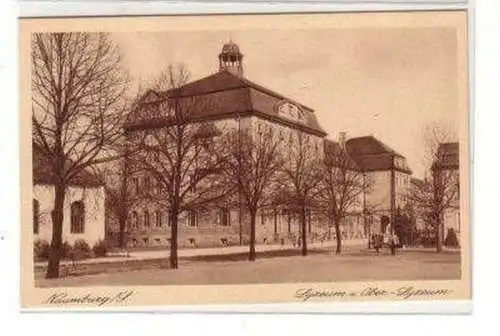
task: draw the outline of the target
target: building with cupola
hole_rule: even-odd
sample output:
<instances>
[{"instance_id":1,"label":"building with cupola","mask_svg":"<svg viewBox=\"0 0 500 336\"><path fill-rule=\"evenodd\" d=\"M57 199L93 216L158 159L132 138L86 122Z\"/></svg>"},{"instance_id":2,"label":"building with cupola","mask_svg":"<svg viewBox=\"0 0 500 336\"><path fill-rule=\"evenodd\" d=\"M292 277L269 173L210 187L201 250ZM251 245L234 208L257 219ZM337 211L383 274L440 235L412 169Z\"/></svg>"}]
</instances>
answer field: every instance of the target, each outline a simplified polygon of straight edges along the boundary
<instances>
[{"instance_id":1,"label":"building with cupola","mask_svg":"<svg viewBox=\"0 0 500 336\"><path fill-rule=\"evenodd\" d=\"M325 155L325 143L339 143L351 157L357 168L373 176L376 181L373 191L363 199L359 207L353 210L342 230L345 239L366 239L369 232L367 225L371 225L403 202L404 189L409 183L410 171L403 156L373 137L351 138L340 138L338 142L327 140L328 133L320 126L314 109L294 99L249 80L244 75L244 56L237 44L230 40L213 59L218 61L218 69L215 73L183 85L175 91L176 96L187 101L193 97L204 100L203 106L193 106L189 121L196 129L196 136L204 139L216 138L222 134L236 130L249 130L256 132L271 128L284 144L283 149L291 148L291 141L298 134L306 140L319 159ZM238 207L221 206L220 202L203 211L186 210L180 215L178 247L207 247L244 244L248 242L249 230L248 215ZM170 244L170 229L167 208L146 201L135 204L129 212L128 243L132 246L166 246ZM259 211L256 228L257 244L290 243L299 236L300 229L297 215L284 206L270 207ZM170 125L167 116L159 114L159 104L171 93L149 90L142 98L142 103L131 112L124 128L130 140L148 132L164 132ZM306 215L310 240L323 239L328 229L328 222L311 208ZM138 174L130 180L137 195L154 189L154 177L143 174ZM372 217L370 224L366 218L369 203Z\"/></svg>"}]
</instances>

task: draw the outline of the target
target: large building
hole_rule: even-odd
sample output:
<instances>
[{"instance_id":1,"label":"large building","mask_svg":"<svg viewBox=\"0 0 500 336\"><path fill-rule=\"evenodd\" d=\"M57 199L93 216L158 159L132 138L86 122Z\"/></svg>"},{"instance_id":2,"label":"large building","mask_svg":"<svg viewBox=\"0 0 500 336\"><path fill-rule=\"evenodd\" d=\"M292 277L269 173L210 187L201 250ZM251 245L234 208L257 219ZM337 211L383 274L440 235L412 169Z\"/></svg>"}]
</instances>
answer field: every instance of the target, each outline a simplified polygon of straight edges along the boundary
<instances>
[{"instance_id":1,"label":"large building","mask_svg":"<svg viewBox=\"0 0 500 336\"><path fill-rule=\"evenodd\" d=\"M353 205L349 215L344 219L343 228L346 238L364 238L371 233L390 231L391 214L396 214L396 210L405 208L410 190L410 179L412 173L406 162L406 158L373 136L356 137L347 139L346 133L342 132L337 143L328 139L329 147L338 147L344 149L351 162L351 169L364 174L367 187L360 200Z\"/></svg>"},{"instance_id":2,"label":"large building","mask_svg":"<svg viewBox=\"0 0 500 336\"><path fill-rule=\"evenodd\" d=\"M325 147L337 144L326 139L327 134L320 125L313 109L283 95L250 81L244 77L243 55L235 43L229 42L223 46L218 58L219 69L216 73L189 83L175 90L175 94L186 103L195 99L203 104L192 104L189 121L195 130L194 136L205 139L218 137L222 134L236 130L249 130L254 133L269 129L278 136L285 150L291 150L297 137L305 139L316 157L321 160L325 153ZM372 222L379 222L403 202L404 189L409 185L409 170L403 157L373 137L340 139L340 145L352 158L353 164L375 181L373 189L352 212L342 227L342 233L345 239L366 238L369 232L366 217L370 216ZM248 214L237 207L224 205L220 202L199 211L189 210L182 213L179 225L179 247L199 247L246 243L249 237ZM130 211L128 237L129 244L133 246L161 246L170 244L170 229L167 210L160 202L147 201L136 203ZM139 108L132 111L125 127L129 140L134 141L147 137L146 133L160 134L172 126L167 117L159 114L159 107L172 92L159 92L150 90L144 96ZM256 235L258 244L276 242L290 242L297 238L300 230L297 213L284 206L266 206L258 214ZM328 231L328 223L312 209L308 209L307 216L308 230L312 239L321 239ZM138 173L131 181L135 194L150 193L156 184L152 175Z\"/></svg>"},{"instance_id":3,"label":"large building","mask_svg":"<svg viewBox=\"0 0 500 336\"><path fill-rule=\"evenodd\" d=\"M62 237L64 242L72 244L77 240L84 240L91 246L105 238L105 197L104 184L90 172L82 171L72 179L67 189L64 206L64 216ZM42 154L34 144L33 147L33 232L35 240L43 240L50 243L52 238L52 220L51 215L54 205L54 181L50 163Z\"/></svg>"}]
</instances>

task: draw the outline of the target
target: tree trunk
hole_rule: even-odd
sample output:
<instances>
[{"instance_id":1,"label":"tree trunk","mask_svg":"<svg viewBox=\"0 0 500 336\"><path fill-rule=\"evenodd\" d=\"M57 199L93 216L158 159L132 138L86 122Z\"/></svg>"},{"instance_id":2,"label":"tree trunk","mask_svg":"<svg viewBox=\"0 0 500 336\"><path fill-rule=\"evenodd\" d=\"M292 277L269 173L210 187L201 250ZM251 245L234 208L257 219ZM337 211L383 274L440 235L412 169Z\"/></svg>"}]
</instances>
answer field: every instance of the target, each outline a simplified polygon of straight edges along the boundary
<instances>
[{"instance_id":1,"label":"tree trunk","mask_svg":"<svg viewBox=\"0 0 500 336\"><path fill-rule=\"evenodd\" d=\"M250 238L249 257L249 261L255 261L256 257L255 245L256 239L256 210L250 210Z\"/></svg>"},{"instance_id":2,"label":"tree trunk","mask_svg":"<svg viewBox=\"0 0 500 336\"><path fill-rule=\"evenodd\" d=\"M276 238L278 231L277 219L278 219L277 209L275 207L274 210L274 232L275 238Z\"/></svg>"},{"instance_id":3,"label":"tree trunk","mask_svg":"<svg viewBox=\"0 0 500 336\"><path fill-rule=\"evenodd\" d=\"M242 229L243 231L242 224L242 213L241 200L238 206L238 216L239 234L239 245L242 246L243 244L243 234Z\"/></svg>"},{"instance_id":4,"label":"tree trunk","mask_svg":"<svg viewBox=\"0 0 500 336\"><path fill-rule=\"evenodd\" d=\"M171 210L170 214L171 232L170 255L170 266L173 270L178 268L178 218L179 216L178 211L173 211Z\"/></svg>"},{"instance_id":5,"label":"tree trunk","mask_svg":"<svg viewBox=\"0 0 500 336\"><path fill-rule=\"evenodd\" d=\"M442 223L443 225L440 214L436 214L436 252L441 253L442 251L442 243L443 239L442 228Z\"/></svg>"},{"instance_id":6,"label":"tree trunk","mask_svg":"<svg viewBox=\"0 0 500 336\"><path fill-rule=\"evenodd\" d=\"M302 256L306 256L307 254L307 225L306 214L306 210L304 206L302 206L301 209L301 217L302 237Z\"/></svg>"},{"instance_id":7,"label":"tree trunk","mask_svg":"<svg viewBox=\"0 0 500 336\"><path fill-rule=\"evenodd\" d=\"M119 247L123 249L124 248L126 247L126 239L125 235L127 220L126 216L120 216L119 221L119 243Z\"/></svg>"},{"instance_id":8,"label":"tree trunk","mask_svg":"<svg viewBox=\"0 0 500 336\"><path fill-rule=\"evenodd\" d=\"M328 218L328 240L331 240L332 239L332 235L331 232L332 234L331 230L333 225L332 221L333 222L331 217L329 215Z\"/></svg>"},{"instance_id":9,"label":"tree trunk","mask_svg":"<svg viewBox=\"0 0 500 336\"><path fill-rule=\"evenodd\" d=\"M342 245L342 238L340 228L340 220L338 219L334 219L334 223L336 235L336 254L340 254L341 253Z\"/></svg>"},{"instance_id":10,"label":"tree trunk","mask_svg":"<svg viewBox=\"0 0 500 336\"><path fill-rule=\"evenodd\" d=\"M289 212L287 212L287 227L288 233L291 233L291 216Z\"/></svg>"},{"instance_id":11,"label":"tree trunk","mask_svg":"<svg viewBox=\"0 0 500 336\"><path fill-rule=\"evenodd\" d=\"M312 233L312 227L311 216L311 212L309 209L307 212L308 232L308 233Z\"/></svg>"},{"instance_id":12,"label":"tree trunk","mask_svg":"<svg viewBox=\"0 0 500 336\"><path fill-rule=\"evenodd\" d=\"M60 261L62 257L62 242L63 216L65 196L65 186L56 184L55 189L55 193L54 208L51 213L52 221L52 237L49 255L47 272L45 277L48 279L59 278L59 271Z\"/></svg>"}]
</instances>

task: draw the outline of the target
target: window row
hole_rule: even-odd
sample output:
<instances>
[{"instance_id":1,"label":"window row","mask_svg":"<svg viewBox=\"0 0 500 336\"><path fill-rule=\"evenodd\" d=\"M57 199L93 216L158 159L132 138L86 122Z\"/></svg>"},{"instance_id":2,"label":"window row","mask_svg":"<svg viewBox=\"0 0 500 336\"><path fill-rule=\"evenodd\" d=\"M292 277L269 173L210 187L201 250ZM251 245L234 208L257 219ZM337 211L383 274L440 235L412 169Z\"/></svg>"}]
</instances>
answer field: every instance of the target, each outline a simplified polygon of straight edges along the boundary
<instances>
[{"instance_id":1,"label":"window row","mask_svg":"<svg viewBox=\"0 0 500 336\"><path fill-rule=\"evenodd\" d=\"M85 229L85 207L83 201L76 201L71 203L70 212L70 232L73 234L80 234L84 233ZM33 199L33 234L39 234L40 228L40 219L41 215L40 210L40 203L37 199Z\"/></svg>"},{"instance_id":2,"label":"window row","mask_svg":"<svg viewBox=\"0 0 500 336\"><path fill-rule=\"evenodd\" d=\"M134 211L133 210L130 216L130 228L137 229L141 227L146 228L150 228L154 224L155 227L159 228L163 227L165 223L169 228L171 226L170 215L168 211L164 214L159 210L150 213L147 209L142 212ZM231 226L231 213L229 208L220 208L217 213L216 224L220 226ZM193 210L188 212L187 225L191 227L198 227L201 215L198 211Z\"/></svg>"},{"instance_id":3,"label":"window row","mask_svg":"<svg viewBox=\"0 0 500 336\"><path fill-rule=\"evenodd\" d=\"M146 210L142 213L142 217L137 211L133 211L130 216L130 227L134 229L141 227L147 228L151 227L151 220L153 220L155 227L163 227L165 221L169 227L171 225L170 221L170 217L168 211L165 215L166 221L164 219L161 211L158 210L152 213Z\"/></svg>"},{"instance_id":4,"label":"window row","mask_svg":"<svg viewBox=\"0 0 500 336\"><path fill-rule=\"evenodd\" d=\"M133 195L148 194L154 194L152 195L158 194L159 190L159 185L158 180L154 178L149 176L147 176L142 178L136 177L132 178L131 185Z\"/></svg>"},{"instance_id":5,"label":"window row","mask_svg":"<svg viewBox=\"0 0 500 336\"><path fill-rule=\"evenodd\" d=\"M216 225L221 226L230 226L231 224L231 212L229 208L225 207L222 207L217 210L216 223ZM197 227L201 216L201 213L197 211L193 210L191 210L188 214L188 226L195 227Z\"/></svg>"}]
</instances>

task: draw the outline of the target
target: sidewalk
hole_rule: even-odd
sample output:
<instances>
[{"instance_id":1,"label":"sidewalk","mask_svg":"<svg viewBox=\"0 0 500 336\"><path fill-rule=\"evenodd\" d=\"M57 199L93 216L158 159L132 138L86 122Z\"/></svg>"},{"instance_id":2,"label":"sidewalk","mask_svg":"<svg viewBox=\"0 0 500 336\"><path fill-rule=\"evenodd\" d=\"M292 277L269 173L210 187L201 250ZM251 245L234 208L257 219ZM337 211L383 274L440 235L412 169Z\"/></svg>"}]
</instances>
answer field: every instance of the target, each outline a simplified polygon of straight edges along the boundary
<instances>
[{"instance_id":1,"label":"sidewalk","mask_svg":"<svg viewBox=\"0 0 500 336\"><path fill-rule=\"evenodd\" d=\"M169 255L169 249L165 248L164 250L144 251L130 251L127 256L112 256L97 258L86 259L76 262L80 265L85 264L116 263L128 261L134 261L149 260L167 258ZM202 256L221 255L244 253L248 252L249 248L247 244L242 246L234 246L210 248L186 249L179 249L178 254L179 258L186 257ZM267 245L256 245L256 252L260 252L297 249L300 247L294 247L290 244L285 245L273 244ZM364 239L357 239L355 240L348 240L342 241L343 246L365 246L368 242ZM308 248L323 248L334 247L336 243L335 241L328 241L321 243L312 243L308 244ZM46 261L42 262L36 262L34 267L42 267L47 265ZM73 261L66 260L61 261L61 265L71 265Z\"/></svg>"}]
</instances>

